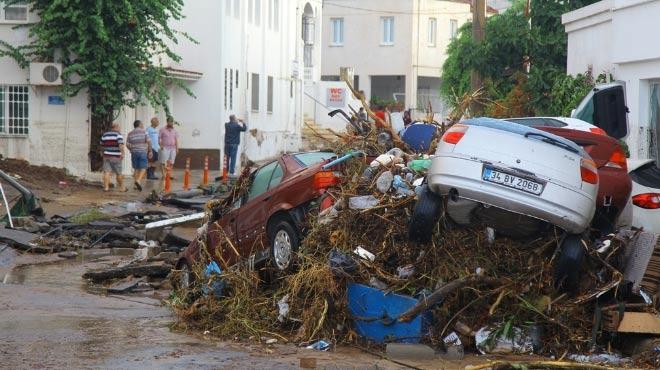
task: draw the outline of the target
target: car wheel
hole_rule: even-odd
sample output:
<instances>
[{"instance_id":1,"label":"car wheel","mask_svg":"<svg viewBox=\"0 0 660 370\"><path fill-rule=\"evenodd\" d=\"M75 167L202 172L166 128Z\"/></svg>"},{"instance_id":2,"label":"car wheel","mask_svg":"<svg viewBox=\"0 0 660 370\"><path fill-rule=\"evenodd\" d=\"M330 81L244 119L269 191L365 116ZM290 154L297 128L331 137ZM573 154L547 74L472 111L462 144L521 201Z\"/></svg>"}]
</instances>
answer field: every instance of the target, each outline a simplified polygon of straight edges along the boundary
<instances>
[{"instance_id":1,"label":"car wheel","mask_svg":"<svg viewBox=\"0 0 660 370\"><path fill-rule=\"evenodd\" d=\"M286 271L291 267L293 257L299 246L299 237L294 226L288 220L280 220L271 229L269 237L271 248L271 264L279 271Z\"/></svg>"},{"instance_id":2,"label":"car wheel","mask_svg":"<svg viewBox=\"0 0 660 370\"><path fill-rule=\"evenodd\" d=\"M190 265L186 260L182 260L179 264L176 271L173 276L174 278L172 282L176 290L186 290L190 288L193 284L195 279L194 274Z\"/></svg>"},{"instance_id":3,"label":"car wheel","mask_svg":"<svg viewBox=\"0 0 660 370\"><path fill-rule=\"evenodd\" d=\"M444 205L442 197L432 192L427 185L424 185L418 197L412 216L410 220L408 233L409 235L409 240L422 243L429 242L432 237L433 231L439 220L444 208Z\"/></svg>"},{"instance_id":4,"label":"car wheel","mask_svg":"<svg viewBox=\"0 0 660 370\"><path fill-rule=\"evenodd\" d=\"M561 250L554 266L554 273L555 287L561 291L565 291L572 295L576 294L578 290L580 282L580 269L584 258L585 252L583 245L581 235L566 235L561 242Z\"/></svg>"}]
</instances>

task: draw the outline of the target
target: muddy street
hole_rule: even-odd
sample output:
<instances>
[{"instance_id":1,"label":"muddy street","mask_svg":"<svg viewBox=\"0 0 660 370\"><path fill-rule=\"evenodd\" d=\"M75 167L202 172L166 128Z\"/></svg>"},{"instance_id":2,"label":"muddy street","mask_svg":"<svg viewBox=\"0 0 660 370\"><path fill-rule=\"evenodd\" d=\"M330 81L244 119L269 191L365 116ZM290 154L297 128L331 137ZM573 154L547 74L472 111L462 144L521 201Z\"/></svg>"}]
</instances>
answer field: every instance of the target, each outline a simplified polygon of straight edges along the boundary
<instances>
[{"instance_id":1,"label":"muddy street","mask_svg":"<svg viewBox=\"0 0 660 370\"><path fill-rule=\"evenodd\" d=\"M223 368L260 368L281 369L298 368L300 357L314 357L328 368L398 368L367 355L356 353L350 355L315 352L284 345L269 348L224 342L170 331L174 319L169 309L162 304L159 297L134 295L130 296L101 295L80 277L85 269L107 264L114 257L100 257L92 261L52 261L54 257L20 256L16 262L20 265L9 272L0 286L0 349L2 361L1 368L13 369L26 368L112 368L116 369L135 368L163 369L178 368L214 369Z\"/></svg>"}]
</instances>

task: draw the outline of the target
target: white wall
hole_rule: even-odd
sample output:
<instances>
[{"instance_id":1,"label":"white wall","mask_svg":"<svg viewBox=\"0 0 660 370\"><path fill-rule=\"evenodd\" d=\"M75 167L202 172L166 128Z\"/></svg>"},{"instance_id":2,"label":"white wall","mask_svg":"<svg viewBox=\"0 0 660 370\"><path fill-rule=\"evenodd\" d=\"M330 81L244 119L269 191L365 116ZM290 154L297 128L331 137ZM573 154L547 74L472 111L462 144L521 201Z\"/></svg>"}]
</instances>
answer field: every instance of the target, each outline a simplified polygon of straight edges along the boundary
<instances>
[{"instance_id":1,"label":"white wall","mask_svg":"<svg viewBox=\"0 0 660 370\"><path fill-rule=\"evenodd\" d=\"M360 89L364 91L367 98L371 98L372 92L370 76L386 76L401 75L406 76L405 94L407 107L416 107L417 76L440 77L442 65L446 57L446 48L450 40L450 32L449 19L457 19L459 27L466 21L471 19L470 4L447 1L428 0L410 1L388 0L349 0L340 2L326 3L324 7L323 20L323 58L322 75L338 75L340 67L354 67L355 75L360 76ZM381 45L382 30L381 17L394 16L395 31L393 45ZM342 46L332 45L332 18L344 18L344 42ZM428 20L431 16L437 19L436 46L428 46Z\"/></svg>"},{"instance_id":2,"label":"white wall","mask_svg":"<svg viewBox=\"0 0 660 370\"><path fill-rule=\"evenodd\" d=\"M315 123L325 128L329 128L336 132L343 132L346 128L347 121L339 115L332 117L328 117L328 112L337 109L342 109L350 115L351 113L350 107L357 110L362 106L360 101L353 96L345 82L327 81L320 81L312 85L306 86L305 91L304 108L307 115L313 118ZM337 88L344 89L345 103L342 107L328 106L327 103L328 88Z\"/></svg>"},{"instance_id":3,"label":"white wall","mask_svg":"<svg viewBox=\"0 0 660 370\"><path fill-rule=\"evenodd\" d=\"M628 116L629 124L629 134L626 141L630 149L632 158L647 158L653 154L649 152L650 128L650 83L660 81L660 48L656 47L660 26L658 19L660 12L660 0L604 0L599 2L563 15L562 20L568 34L568 50L567 69L570 74L582 73L592 66L595 75L605 71L611 73L614 79L625 82L627 104L630 111Z\"/></svg>"}]
</instances>

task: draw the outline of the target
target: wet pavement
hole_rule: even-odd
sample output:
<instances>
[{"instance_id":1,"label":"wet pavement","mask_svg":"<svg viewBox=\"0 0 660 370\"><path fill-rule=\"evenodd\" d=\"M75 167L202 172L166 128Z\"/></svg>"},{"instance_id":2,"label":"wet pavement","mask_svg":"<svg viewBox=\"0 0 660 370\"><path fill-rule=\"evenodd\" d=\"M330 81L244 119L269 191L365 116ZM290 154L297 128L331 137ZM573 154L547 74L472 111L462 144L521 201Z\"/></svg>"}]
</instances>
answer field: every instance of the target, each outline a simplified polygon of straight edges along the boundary
<instances>
[{"instance_id":1,"label":"wet pavement","mask_svg":"<svg viewBox=\"0 0 660 370\"><path fill-rule=\"evenodd\" d=\"M108 264L115 257L102 257L94 261L64 261L23 265L10 270L0 287L0 368L15 369L61 369L91 369L102 368L125 369L178 369L182 368L207 369L298 369L301 356L317 358L318 368L337 369L396 369L400 367L392 363L349 348L333 353L325 353L298 348L292 345L279 345L271 347L226 342L170 331L174 318L171 311L156 297L142 295L110 296L99 294L102 290L91 286L80 277L85 270ZM52 260L52 257L22 257L24 263L31 258Z\"/></svg>"}]
</instances>

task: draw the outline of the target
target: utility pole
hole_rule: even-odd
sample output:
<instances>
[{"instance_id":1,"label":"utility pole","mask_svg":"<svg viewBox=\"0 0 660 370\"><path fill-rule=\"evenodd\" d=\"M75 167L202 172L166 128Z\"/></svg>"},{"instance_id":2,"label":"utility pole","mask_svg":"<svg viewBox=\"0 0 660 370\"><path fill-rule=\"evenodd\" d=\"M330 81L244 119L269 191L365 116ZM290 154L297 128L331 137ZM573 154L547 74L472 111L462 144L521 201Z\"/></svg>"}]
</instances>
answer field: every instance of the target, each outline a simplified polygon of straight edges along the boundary
<instances>
[{"instance_id":1,"label":"utility pole","mask_svg":"<svg viewBox=\"0 0 660 370\"><path fill-rule=\"evenodd\" d=\"M473 39L476 44L480 44L483 40L485 35L486 13L486 0L473 0L472 2L473 6L472 32ZM481 88L483 84L482 77L478 71L472 70L471 73L471 90L473 92ZM470 107L470 112L472 117L480 115L483 110L483 106L479 102L473 101Z\"/></svg>"}]
</instances>

